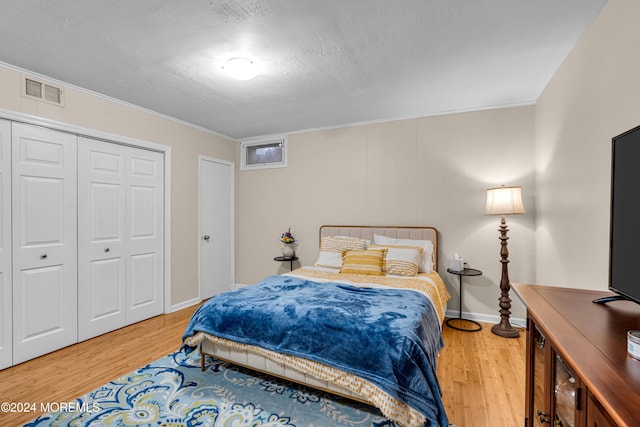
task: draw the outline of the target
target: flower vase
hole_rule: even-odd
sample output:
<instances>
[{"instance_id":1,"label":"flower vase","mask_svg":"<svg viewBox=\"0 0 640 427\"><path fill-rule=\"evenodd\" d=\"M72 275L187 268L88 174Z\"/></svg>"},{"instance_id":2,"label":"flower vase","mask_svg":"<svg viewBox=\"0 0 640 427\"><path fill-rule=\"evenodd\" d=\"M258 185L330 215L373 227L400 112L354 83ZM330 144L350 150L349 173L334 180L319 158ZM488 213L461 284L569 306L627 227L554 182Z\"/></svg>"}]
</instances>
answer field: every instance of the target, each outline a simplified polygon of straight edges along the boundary
<instances>
[{"instance_id":1,"label":"flower vase","mask_svg":"<svg viewBox=\"0 0 640 427\"><path fill-rule=\"evenodd\" d=\"M282 248L282 255L285 257L293 257L295 254L295 252L294 248L292 244L284 244Z\"/></svg>"}]
</instances>

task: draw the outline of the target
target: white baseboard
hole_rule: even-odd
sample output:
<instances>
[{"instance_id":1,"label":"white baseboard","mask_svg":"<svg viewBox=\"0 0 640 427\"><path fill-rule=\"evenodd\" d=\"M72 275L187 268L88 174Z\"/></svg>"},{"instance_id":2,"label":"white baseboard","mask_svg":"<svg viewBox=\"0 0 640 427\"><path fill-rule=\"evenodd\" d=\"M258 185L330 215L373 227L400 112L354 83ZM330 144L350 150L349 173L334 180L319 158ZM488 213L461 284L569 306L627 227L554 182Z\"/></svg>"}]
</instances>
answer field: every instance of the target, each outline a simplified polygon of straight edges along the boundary
<instances>
[{"instance_id":1,"label":"white baseboard","mask_svg":"<svg viewBox=\"0 0 640 427\"><path fill-rule=\"evenodd\" d=\"M195 299L188 300L171 306L171 312L175 312L183 309L200 303L201 299L197 298L193 298Z\"/></svg>"},{"instance_id":2,"label":"white baseboard","mask_svg":"<svg viewBox=\"0 0 640 427\"><path fill-rule=\"evenodd\" d=\"M197 298L193 298L195 299L188 300L171 306L171 312L173 312L178 311L191 306L199 304L202 300L203 299ZM241 284L237 283L233 285L232 289L238 289L242 287L247 286L246 284Z\"/></svg>"},{"instance_id":3,"label":"white baseboard","mask_svg":"<svg viewBox=\"0 0 640 427\"><path fill-rule=\"evenodd\" d=\"M496 324L500 322L500 316L496 315L491 315L475 313L462 312L462 318L484 323L491 323ZM511 317L510 322L512 326L522 328L526 328L526 319L521 318L517 318ZM458 310L447 310L445 315L449 318L458 318Z\"/></svg>"}]
</instances>

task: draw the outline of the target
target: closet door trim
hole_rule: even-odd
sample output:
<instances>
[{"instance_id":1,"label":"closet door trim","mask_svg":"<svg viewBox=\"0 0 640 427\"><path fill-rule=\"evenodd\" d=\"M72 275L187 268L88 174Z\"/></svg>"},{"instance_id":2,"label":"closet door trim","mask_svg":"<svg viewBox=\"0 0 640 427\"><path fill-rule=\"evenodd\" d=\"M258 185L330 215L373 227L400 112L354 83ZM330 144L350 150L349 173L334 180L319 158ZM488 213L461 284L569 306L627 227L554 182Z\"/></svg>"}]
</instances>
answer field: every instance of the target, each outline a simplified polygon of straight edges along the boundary
<instances>
[{"instance_id":1,"label":"closet door trim","mask_svg":"<svg viewBox=\"0 0 640 427\"><path fill-rule=\"evenodd\" d=\"M0 370L13 365L13 312L12 289L12 254L11 189L11 121L0 120Z\"/></svg>"},{"instance_id":2,"label":"closet door trim","mask_svg":"<svg viewBox=\"0 0 640 427\"><path fill-rule=\"evenodd\" d=\"M139 148L160 152L164 157L164 214L164 290L163 294L164 308L164 313L169 313L183 307L173 308L171 300L171 204L171 147L166 145L151 142L109 133L97 130L69 124L0 108L0 119L5 119L16 122L46 127L52 129L77 134L78 137L87 137Z\"/></svg>"}]
</instances>

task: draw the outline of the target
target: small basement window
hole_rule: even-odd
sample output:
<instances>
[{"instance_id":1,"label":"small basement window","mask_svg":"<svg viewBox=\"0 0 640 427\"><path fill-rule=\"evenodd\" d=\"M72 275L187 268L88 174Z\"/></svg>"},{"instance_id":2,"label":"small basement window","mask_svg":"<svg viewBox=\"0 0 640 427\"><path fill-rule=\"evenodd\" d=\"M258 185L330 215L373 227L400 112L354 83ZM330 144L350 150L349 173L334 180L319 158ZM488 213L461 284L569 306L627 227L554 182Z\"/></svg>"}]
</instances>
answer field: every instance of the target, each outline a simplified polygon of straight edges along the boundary
<instances>
[{"instance_id":1,"label":"small basement window","mask_svg":"<svg viewBox=\"0 0 640 427\"><path fill-rule=\"evenodd\" d=\"M286 137L278 137L274 138L246 141L241 142L241 170L261 169L287 167L287 154Z\"/></svg>"}]
</instances>

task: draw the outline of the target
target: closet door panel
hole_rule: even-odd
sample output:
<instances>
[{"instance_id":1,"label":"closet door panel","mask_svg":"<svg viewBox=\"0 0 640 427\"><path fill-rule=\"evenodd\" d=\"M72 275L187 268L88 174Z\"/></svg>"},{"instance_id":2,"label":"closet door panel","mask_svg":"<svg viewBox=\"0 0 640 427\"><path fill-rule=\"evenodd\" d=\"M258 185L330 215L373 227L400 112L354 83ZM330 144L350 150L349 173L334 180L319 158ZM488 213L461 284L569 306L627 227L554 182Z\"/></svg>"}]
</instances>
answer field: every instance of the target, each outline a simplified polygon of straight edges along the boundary
<instances>
[{"instance_id":1,"label":"closet door panel","mask_svg":"<svg viewBox=\"0 0 640 427\"><path fill-rule=\"evenodd\" d=\"M164 267L163 232L164 228L163 207L164 188L163 165L163 154L140 149L130 149L128 160L128 179L129 187L127 205L127 222L129 226L128 259L130 283L129 304L129 322L132 323L163 313L163 301L164 281L163 277Z\"/></svg>"},{"instance_id":2,"label":"closet door panel","mask_svg":"<svg viewBox=\"0 0 640 427\"><path fill-rule=\"evenodd\" d=\"M19 208L23 217L19 224L18 235L20 247L24 252L28 250L37 256L47 252L42 249L46 246L54 246L64 245L65 241L65 182L64 178L55 178L22 175L19 179L20 204Z\"/></svg>"},{"instance_id":3,"label":"closet door panel","mask_svg":"<svg viewBox=\"0 0 640 427\"><path fill-rule=\"evenodd\" d=\"M38 127L14 123L12 127L13 249L13 326L14 364L77 342L77 181L76 158L77 136Z\"/></svg>"},{"instance_id":4,"label":"closet door panel","mask_svg":"<svg viewBox=\"0 0 640 427\"><path fill-rule=\"evenodd\" d=\"M159 153L81 137L79 144L79 258L80 338L84 339L163 313L163 261L163 155Z\"/></svg>"},{"instance_id":5,"label":"closet door panel","mask_svg":"<svg viewBox=\"0 0 640 427\"><path fill-rule=\"evenodd\" d=\"M155 274L155 254L151 253L145 253L130 256L130 271L132 284L134 284L131 288L131 310L142 309L147 305L154 304L157 300L156 283L158 279Z\"/></svg>"},{"instance_id":6,"label":"closet door panel","mask_svg":"<svg viewBox=\"0 0 640 427\"><path fill-rule=\"evenodd\" d=\"M126 310L125 226L124 221L126 183L125 168L126 164L124 147L118 145L81 137L79 141L78 167L79 171L79 291L79 339L84 340L127 325Z\"/></svg>"},{"instance_id":7,"label":"closet door panel","mask_svg":"<svg viewBox=\"0 0 640 427\"><path fill-rule=\"evenodd\" d=\"M156 285L159 279L156 274L157 255L153 244L157 238L155 223L158 219L154 216L154 197L157 197L155 187L131 186L130 191L131 208L130 213L130 230L131 244L129 262L130 262L131 292L130 307L132 311L139 310L144 311L147 305L155 305L158 300L158 291Z\"/></svg>"},{"instance_id":8,"label":"closet door panel","mask_svg":"<svg viewBox=\"0 0 640 427\"><path fill-rule=\"evenodd\" d=\"M17 323L20 329L19 335L25 343L47 335L64 332L65 325L63 313L65 312L65 299L61 284L64 279L65 273L63 265L58 264L46 267L22 270L20 279L21 287L21 299L19 305L21 316Z\"/></svg>"},{"instance_id":9,"label":"closet door panel","mask_svg":"<svg viewBox=\"0 0 640 427\"><path fill-rule=\"evenodd\" d=\"M12 346L12 306L11 271L12 260L11 237L11 122L4 120L0 120L0 370L12 365Z\"/></svg>"}]
</instances>

